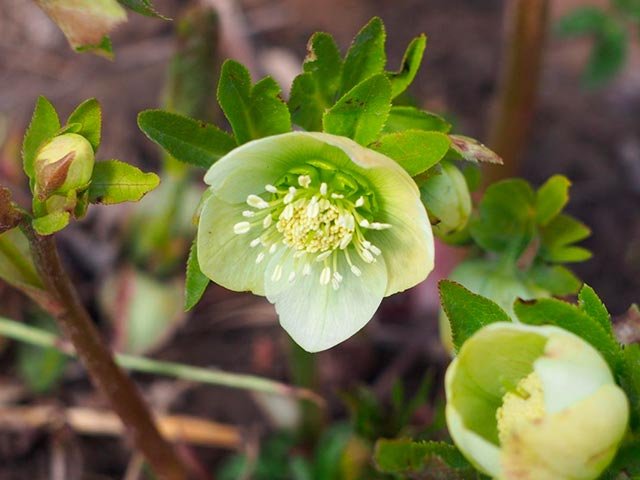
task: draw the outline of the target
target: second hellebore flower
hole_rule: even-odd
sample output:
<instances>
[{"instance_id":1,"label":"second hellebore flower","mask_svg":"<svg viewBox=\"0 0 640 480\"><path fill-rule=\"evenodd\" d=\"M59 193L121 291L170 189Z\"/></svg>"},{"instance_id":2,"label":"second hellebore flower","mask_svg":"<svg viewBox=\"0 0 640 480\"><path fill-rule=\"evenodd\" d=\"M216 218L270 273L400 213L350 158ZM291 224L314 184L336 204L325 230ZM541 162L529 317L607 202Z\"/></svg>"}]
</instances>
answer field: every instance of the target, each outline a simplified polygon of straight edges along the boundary
<instances>
[{"instance_id":1,"label":"second hellebore flower","mask_svg":"<svg viewBox=\"0 0 640 480\"><path fill-rule=\"evenodd\" d=\"M626 430L629 412L628 401L622 389L617 386L608 365L598 351L583 339L563 329L551 326L536 326L501 322L485 326L465 342L447 371L445 385L447 397L446 417L450 434L462 453L482 472L501 480L523 479L536 480L595 480L611 461Z\"/></svg>"},{"instance_id":2,"label":"second hellebore flower","mask_svg":"<svg viewBox=\"0 0 640 480\"><path fill-rule=\"evenodd\" d=\"M253 141L235 149L211 167L204 179L210 187L201 212L197 240L198 256L202 272L215 282L229 289L264 295L275 305L282 325L296 342L310 352L325 350L352 336L370 320L384 297L411 287L424 279L433 268L433 239L430 224L417 187L411 178L395 161L345 138L322 133L294 132Z\"/></svg>"}]
</instances>

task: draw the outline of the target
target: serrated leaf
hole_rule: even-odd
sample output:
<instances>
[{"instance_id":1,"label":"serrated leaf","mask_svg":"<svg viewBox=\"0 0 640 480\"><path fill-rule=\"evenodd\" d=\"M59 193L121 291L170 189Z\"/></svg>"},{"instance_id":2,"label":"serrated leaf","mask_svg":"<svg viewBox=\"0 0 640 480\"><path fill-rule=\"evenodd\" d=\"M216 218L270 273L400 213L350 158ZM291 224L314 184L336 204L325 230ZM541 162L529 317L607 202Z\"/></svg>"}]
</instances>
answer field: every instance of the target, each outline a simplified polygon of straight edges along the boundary
<instances>
[{"instance_id":1,"label":"serrated leaf","mask_svg":"<svg viewBox=\"0 0 640 480\"><path fill-rule=\"evenodd\" d=\"M560 265L553 265L541 264L535 265L529 270L528 275L535 284L555 296L565 296L577 293L583 283L568 269Z\"/></svg>"},{"instance_id":2,"label":"serrated leaf","mask_svg":"<svg viewBox=\"0 0 640 480\"><path fill-rule=\"evenodd\" d=\"M528 182L518 179L511 179L498 182L488 187L479 205L478 215L471 220L470 227L470 233L476 243L486 250L501 253L508 252L517 258L522 254L533 238L535 233L534 210L535 195Z\"/></svg>"},{"instance_id":3,"label":"serrated leaf","mask_svg":"<svg viewBox=\"0 0 640 480\"><path fill-rule=\"evenodd\" d=\"M70 214L66 211L56 211L34 219L33 218L32 224L33 228L39 235L46 236L51 235L65 228L70 223Z\"/></svg>"},{"instance_id":4,"label":"serrated leaf","mask_svg":"<svg viewBox=\"0 0 640 480\"><path fill-rule=\"evenodd\" d=\"M59 0L55 1L43 0L37 0L38 4L62 30L70 44L77 51L92 51L96 53L110 55L111 50L107 34L127 19L126 10L115 0Z\"/></svg>"},{"instance_id":5,"label":"serrated leaf","mask_svg":"<svg viewBox=\"0 0 640 480\"><path fill-rule=\"evenodd\" d=\"M217 93L218 101L234 132L237 143L242 144L251 140L291 131L291 119L288 107L280 96L281 90L277 83L270 77L265 77L253 86L249 72L243 65L232 60L227 60L222 67Z\"/></svg>"},{"instance_id":6,"label":"serrated leaf","mask_svg":"<svg viewBox=\"0 0 640 480\"><path fill-rule=\"evenodd\" d=\"M86 138L93 147L94 153L99 148L101 137L101 125L102 121L101 114L101 107L98 101L94 97L82 103L72 112L67 121L68 125L78 124L79 128L75 127L73 131L78 134Z\"/></svg>"},{"instance_id":7,"label":"serrated leaf","mask_svg":"<svg viewBox=\"0 0 640 480\"><path fill-rule=\"evenodd\" d=\"M511 318L502 308L492 301L470 291L458 283L443 279L439 284L439 288L441 303L451 325L454 346L456 350L460 349L465 341L481 328L495 322L511 322Z\"/></svg>"},{"instance_id":8,"label":"serrated leaf","mask_svg":"<svg viewBox=\"0 0 640 480\"><path fill-rule=\"evenodd\" d=\"M162 15L158 12L152 4L150 0L118 0L119 3L135 12L146 16L169 20L169 18Z\"/></svg>"},{"instance_id":9,"label":"serrated leaf","mask_svg":"<svg viewBox=\"0 0 640 480\"><path fill-rule=\"evenodd\" d=\"M631 409L631 424L636 430L640 425L640 344L631 344L624 346L622 350L623 366L620 378L620 384L629 398Z\"/></svg>"},{"instance_id":10,"label":"serrated leaf","mask_svg":"<svg viewBox=\"0 0 640 480\"><path fill-rule=\"evenodd\" d=\"M0 234L4 233L9 230L14 228L19 224L23 217L22 213L20 212L12 201L11 192L6 188L0 186Z\"/></svg>"},{"instance_id":11,"label":"serrated leaf","mask_svg":"<svg viewBox=\"0 0 640 480\"><path fill-rule=\"evenodd\" d=\"M202 122L177 114L160 110L148 110L141 112L138 116L138 125L148 138L162 147L172 156L180 161L207 169L216 161L235 147L236 143L232 136L213 125Z\"/></svg>"},{"instance_id":12,"label":"serrated leaf","mask_svg":"<svg viewBox=\"0 0 640 480\"><path fill-rule=\"evenodd\" d=\"M428 476L414 478L442 478L465 479L475 479L479 477L471 465L458 450L454 445L443 442L427 441L418 442L407 439L379 439L375 444L374 460L379 470L385 473L415 476L421 474L428 474ZM450 476L445 476L448 469Z\"/></svg>"},{"instance_id":13,"label":"serrated leaf","mask_svg":"<svg viewBox=\"0 0 640 480\"><path fill-rule=\"evenodd\" d=\"M351 138L362 145L367 145L375 140L382 130L391 106L391 88L388 80L383 74L372 77L364 81L345 94L333 107L326 112L323 118L323 126L325 132L343 136Z\"/></svg>"},{"instance_id":14,"label":"serrated leaf","mask_svg":"<svg viewBox=\"0 0 640 480\"><path fill-rule=\"evenodd\" d=\"M157 187L160 181L159 177L154 173L145 173L136 167L117 160L96 162L89 190L89 202L106 205L127 202L137 202L146 194Z\"/></svg>"},{"instance_id":15,"label":"serrated leaf","mask_svg":"<svg viewBox=\"0 0 640 480\"><path fill-rule=\"evenodd\" d=\"M467 161L502 165L503 162L500 156L478 141L472 138L460 135L450 135L452 149L460 155Z\"/></svg>"},{"instance_id":16,"label":"serrated leaf","mask_svg":"<svg viewBox=\"0 0 640 480\"><path fill-rule=\"evenodd\" d=\"M575 9L560 19L556 26L556 30L558 34L565 37L596 33L600 32L606 23L607 17L606 13L600 8L593 6L583 6Z\"/></svg>"},{"instance_id":17,"label":"serrated leaf","mask_svg":"<svg viewBox=\"0 0 640 480\"><path fill-rule=\"evenodd\" d=\"M404 54L401 67L397 72L392 72L388 75L392 88L392 98L396 98L400 94L405 91L414 80L422 61L427 42L426 36L423 34L412 40Z\"/></svg>"},{"instance_id":18,"label":"serrated leaf","mask_svg":"<svg viewBox=\"0 0 640 480\"><path fill-rule=\"evenodd\" d=\"M581 310L588 315L594 320L598 322L605 332L606 332L610 335L612 339L615 339L611 317L606 307L593 288L586 284L584 284L580 290L578 297L578 304Z\"/></svg>"},{"instance_id":19,"label":"serrated leaf","mask_svg":"<svg viewBox=\"0 0 640 480\"><path fill-rule=\"evenodd\" d=\"M614 18L607 18L606 25L598 35L596 36L594 46L591 52L588 63L583 74L583 82L587 88L599 88L613 78L623 67L627 58L629 41L626 27Z\"/></svg>"},{"instance_id":20,"label":"serrated leaf","mask_svg":"<svg viewBox=\"0 0 640 480\"><path fill-rule=\"evenodd\" d=\"M26 174L32 181L35 177L34 165L38 150L42 144L54 136L61 127L57 112L53 106L44 96L40 96L37 101L30 124L26 132L23 142L22 151L23 167Z\"/></svg>"},{"instance_id":21,"label":"serrated leaf","mask_svg":"<svg viewBox=\"0 0 640 480\"><path fill-rule=\"evenodd\" d=\"M548 223L561 212L568 202L569 198L569 190L571 183L564 175L554 175L541 186L536 193L536 220L538 224L545 225Z\"/></svg>"},{"instance_id":22,"label":"serrated leaf","mask_svg":"<svg viewBox=\"0 0 640 480\"><path fill-rule=\"evenodd\" d=\"M191 310L201 299L210 281L202 272L199 265L197 254L197 250L195 240L191 247L187 263L185 287L185 311Z\"/></svg>"},{"instance_id":23,"label":"serrated leaf","mask_svg":"<svg viewBox=\"0 0 640 480\"><path fill-rule=\"evenodd\" d=\"M386 39L386 34L383 22L379 17L374 17L366 26L365 25L354 39L349 49L345 58L340 91L344 94L365 80L375 75L382 73L386 63L385 43Z\"/></svg>"},{"instance_id":24,"label":"serrated leaf","mask_svg":"<svg viewBox=\"0 0 640 480\"><path fill-rule=\"evenodd\" d=\"M435 114L409 106L392 106L387 120L383 129L383 133L393 133L413 129L429 131L436 131L446 133L450 131L451 125L441 117Z\"/></svg>"},{"instance_id":25,"label":"serrated leaf","mask_svg":"<svg viewBox=\"0 0 640 480\"><path fill-rule=\"evenodd\" d=\"M541 246L539 254L545 261L559 263L584 261L591 257L591 252L581 247L572 246L573 244L586 238L590 235L591 231L586 225L571 216L564 214L560 214L555 217L545 226L540 229Z\"/></svg>"},{"instance_id":26,"label":"serrated leaf","mask_svg":"<svg viewBox=\"0 0 640 480\"><path fill-rule=\"evenodd\" d=\"M370 145L371 149L378 151L391 158L401 165L412 177L424 172L435 165L444 158L449 149L450 141L448 135L438 132L430 132L419 130L404 130L406 131L384 135Z\"/></svg>"},{"instance_id":27,"label":"serrated leaf","mask_svg":"<svg viewBox=\"0 0 640 480\"><path fill-rule=\"evenodd\" d=\"M589 343L601 353L614 372L618 370L620 364L621 348L615 339L594 319L582 311L576 306L560 300L548 298L531 301L524 301L518 300L514 305L515 314L522 323L533 325L554 325L574 333Z\"/></svg>"},{"instance_id":28,"label":"serrated leaf","mask_svg":"<svg viewBox=\"0 0 640 480\"><path fill-rule=\"evenodd\" d=\"M303 66L304 72L295 78L292 86L289 103L289 108L293 122L309 131L322 131L322 116L325 110L329 108L334 104L340 84L343 63L338 49L332 37L326 33L318 32L311 37L308 46L308 53Z\"/></svg>"}]
</instances>

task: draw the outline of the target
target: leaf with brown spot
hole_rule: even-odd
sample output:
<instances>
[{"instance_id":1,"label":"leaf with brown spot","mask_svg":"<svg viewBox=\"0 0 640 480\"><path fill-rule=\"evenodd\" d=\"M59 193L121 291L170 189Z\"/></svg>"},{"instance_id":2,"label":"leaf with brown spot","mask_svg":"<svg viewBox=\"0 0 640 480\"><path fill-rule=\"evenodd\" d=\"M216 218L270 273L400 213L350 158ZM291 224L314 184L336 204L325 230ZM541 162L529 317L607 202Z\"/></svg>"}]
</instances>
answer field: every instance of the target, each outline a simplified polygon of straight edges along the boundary
<instances>
[{"instance_id":1,"label":"leaf with brown spot","mask_svg":"<svg viewBox=\"0 0 640 480\"><path fill-rule=\"evenodd\" d=\"M110 50L105 42L105 37L120 24L126 21L127 17L125 9L115 0L36 0L38 4L61 29L72 47L78 51L92 51L97 54L111 56Z\"/></svg>"},{"instance_id":2,"label":"leaf with brown spot","mask_svg":"<svg viewBox=\"0 0 640 480\"><path fill-rule=\"evenodd\" d=\"M464 160L470 161L476 163L485 163L498 164L502 165L503 161L500 156L478 141L472 138L460 135L450 135L452 149L463 157Z\"/></svg>"}]
</instances>

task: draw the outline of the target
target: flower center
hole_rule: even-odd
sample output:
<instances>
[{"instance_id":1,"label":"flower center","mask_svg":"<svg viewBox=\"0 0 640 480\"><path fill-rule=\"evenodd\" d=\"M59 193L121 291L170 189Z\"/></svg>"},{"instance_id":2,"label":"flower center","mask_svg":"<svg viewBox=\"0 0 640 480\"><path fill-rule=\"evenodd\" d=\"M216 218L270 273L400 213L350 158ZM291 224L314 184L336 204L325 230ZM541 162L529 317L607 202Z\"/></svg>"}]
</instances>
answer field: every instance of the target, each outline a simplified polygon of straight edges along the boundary
<instances>
[{"instance_id":1,"label":"flower center","mask_svg":"<svg viewBox=\"0 0 640 480\"><path fill-rule=\"evenodd\" d=\"M392 225L373 221L374 200L371 192L357 188L357 182L346 180L345 174L341 173L339 181L322 181L317 174L315 181L308 174L294 175L296 186L291 185L292 174L285 176L281 186L266 185L264 192L247 196L248 209L242 212L243 219L232 227L237 236L259 231L259 235L248 242L250 246L257 249L256 263L260 263L283 248L291 249L295 260L291 272L283 272L283 265L276 265L271 279L278 282L284 275L292 283L298 274L310 276L314 262L323 263L319 279L321 286L330 284L337 290L344 278L339 269L348 268L354 276L361 276L361 271L353 260L358 258L367 263L373 263L382 251L365 238L367 230L385 230Z\"/></svg>"},{"instance_id":2,"label":"flower center","mask_svg":"<svg viewBox=\"0 0 640 480\"><path fill-rule=\"evenodd\" d=\"M545 416L544 399L544 393L541 380L538 374L534 371L520 381L517 386L515 392L509 392L503 396L503 405L497 410L496 415L500 444L503 445L525 425L541 420Z\"/></svg>"}]
</instances>

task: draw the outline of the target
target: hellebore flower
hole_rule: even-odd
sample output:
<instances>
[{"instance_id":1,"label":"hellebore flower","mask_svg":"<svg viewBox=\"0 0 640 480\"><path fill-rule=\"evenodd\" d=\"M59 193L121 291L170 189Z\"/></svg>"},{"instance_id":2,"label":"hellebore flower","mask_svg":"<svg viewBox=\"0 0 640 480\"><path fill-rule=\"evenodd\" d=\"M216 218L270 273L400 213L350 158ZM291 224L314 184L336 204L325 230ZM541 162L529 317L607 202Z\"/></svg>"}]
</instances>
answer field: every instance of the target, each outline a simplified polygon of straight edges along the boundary
<instances>
[{"instance_id":1,"label":"hellebore flower","mask_svg":"<svg viewBox=\"0 0 640 480\"><path fill-rule=\"evenodd\" d=\"M564 480L589 480L597 478L613 458L627 427L629 409L626 395L616 384L607 363L592 346L579 337L558 327L537 326L500 322L485 326L463 344L458 355L447 370L445 384L447 399L446 414L449 431L459 450L481 471L497 479Z\"/></svg>"},{"instance_id":2,"label":"hellebore flower","mask_svg":"<svg viewBox=\"0 0 640 480\"><path fill-rule=\"evenodd\" d=\"M205 176L205 181L210 187L204 200L199 222L197 245L201 270L213 281L229 289L239 291L250 290L274 303L282 325L295 341L308 351L321 351L342 342L357 332L370 320L384 297L411 287L423 280L433 268L433 239L430 224L416 184L398 164L386 156L363 147L349 139L323 133L293 132L252 141L235 149L212 166Z\"/></svg>"},{"instance_id":3,"label":"hellebore flower","mask_svg":"<svg viewBox=\"0 0 640 480\"><path fill-rule=\"evenodd\" d=\"M81 190L86 188L91 181L95 160L93 148L87 139L80 135L73 133L67 133L55 137L43 145L38 152L35 162L36 179L35 186L37 195L43 200L54 194L64 196L73 190Z\"/></svg>"}]
</instances>

